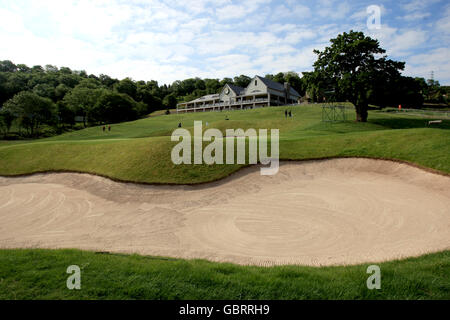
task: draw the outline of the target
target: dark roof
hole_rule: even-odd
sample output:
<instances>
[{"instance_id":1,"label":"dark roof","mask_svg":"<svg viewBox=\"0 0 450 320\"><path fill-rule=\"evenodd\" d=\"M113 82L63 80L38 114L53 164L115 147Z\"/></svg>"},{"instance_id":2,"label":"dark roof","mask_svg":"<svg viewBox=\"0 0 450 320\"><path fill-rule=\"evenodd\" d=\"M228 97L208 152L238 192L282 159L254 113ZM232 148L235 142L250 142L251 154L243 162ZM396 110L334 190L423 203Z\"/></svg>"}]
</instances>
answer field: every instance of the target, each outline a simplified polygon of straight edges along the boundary
<instances>
[{"instance_id":1,"label":"dark roof","mask_svg":"<svg viewBox=\"0 0 450 320\"><path fill-rule=\"evenodd\" d=\"M267 87L273 89L281 91L284 91L284 85L282 84L271 80L263 77L257 76Z\"/></svg>"},{"instance_id":2,"label":"dark roof","mask_svg":"<svg viewBox=\"0 0 450 320\"><path fill-rule=\"evenodd\" d=\"M227 84L233 92L234 91L237 95L241 95L242 92L245 91L245 88L238 86L230 84Z\"/></svg>"},{"instance_id":3,"label":"dark roof","mask_svg":"<svg viewBox=\"0 0 450 320\"><path fill-rule=\"evenodd\" d=\"M280 91L284 91L285 89L283 84L279 83L263 77L257 76L268 88L274 89ZM290 88L290 94L295 95L300 97L300 95L296 90L291 87Z\"/></svg>"},{"instance_id":4,"label":"dark roof","mask_svg":"<svg viewBox=\"0 0 450 320\"><path fill-rule=\"evenodd\" d=\"M290 87L290 94L295 95L299 97L301 97L301 96L294 88Z\"/></svg>"}]
</instances>

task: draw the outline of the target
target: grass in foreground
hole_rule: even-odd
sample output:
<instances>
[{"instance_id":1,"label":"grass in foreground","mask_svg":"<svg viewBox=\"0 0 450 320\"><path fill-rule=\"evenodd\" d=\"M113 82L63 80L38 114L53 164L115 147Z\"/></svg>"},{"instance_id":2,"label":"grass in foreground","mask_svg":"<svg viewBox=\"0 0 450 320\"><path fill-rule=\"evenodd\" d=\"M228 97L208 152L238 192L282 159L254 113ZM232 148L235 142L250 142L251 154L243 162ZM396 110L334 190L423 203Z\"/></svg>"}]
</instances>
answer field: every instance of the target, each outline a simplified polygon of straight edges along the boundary
<instances>
[{"instance_id":1,"label":"grass in foreground","mask_svg":"<svg viewBox=\"0 0 450 320\"><path fill-rule=\"evenodd\" d=\"M450 278L448 274L450 267L450 251L441 252L420 257L376 264L381 267L381 290L367 290L366 281L369 276L366 272L368 264L343 267L324 267L320 268L296 266L266 267L239 266L231 264L215 263L199 260L183 260L133 255L103 254L74 250L0 250L0 299L450 299ZM67 267L74 264L81 267L81 290L67 290L66 281L69 276L66 272Z\"/></svg>"}]
</instances>

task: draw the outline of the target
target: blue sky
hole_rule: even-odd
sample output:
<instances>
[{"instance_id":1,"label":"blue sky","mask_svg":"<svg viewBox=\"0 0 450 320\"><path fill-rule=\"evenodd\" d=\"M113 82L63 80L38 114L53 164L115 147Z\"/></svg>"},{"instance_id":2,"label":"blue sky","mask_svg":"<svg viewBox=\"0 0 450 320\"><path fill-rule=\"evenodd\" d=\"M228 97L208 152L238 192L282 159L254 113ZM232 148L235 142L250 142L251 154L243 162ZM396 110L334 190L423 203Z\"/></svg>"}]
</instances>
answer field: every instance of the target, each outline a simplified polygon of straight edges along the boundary
<instances>
[{"instance_id":1,"label":"blue sky","mask_svg":"<svg viewBox=\"0 0 450 320\"><path fill-rule=\"evenodd\" d=\"M80 1L62 0L58 1L42 0L38 1L0 0L0 60L8 59L16 63L65 66L78 70L83 69L90 73L99 74L103 73L119 78L129 76L136 80L157 80L161 83L170 83L176 80L190 77L215 78L232 77L239 74L262 75L284 71L310 71L315 58L312 49L323 49L334 36L351 29L360 30L379 40L390 58L407 62L404 75L430 77L430 72L434 70L434 78L443 84L450 85L450 4L447 0L377 1L335 1L331 0L303 1L252 0L248 1L216 0L191 0L153 1L136 0ZM366 23L368 15L365 9L370 5L378 5L381 10L381 28L369 30Z\"/></svg>"}]
</instances>

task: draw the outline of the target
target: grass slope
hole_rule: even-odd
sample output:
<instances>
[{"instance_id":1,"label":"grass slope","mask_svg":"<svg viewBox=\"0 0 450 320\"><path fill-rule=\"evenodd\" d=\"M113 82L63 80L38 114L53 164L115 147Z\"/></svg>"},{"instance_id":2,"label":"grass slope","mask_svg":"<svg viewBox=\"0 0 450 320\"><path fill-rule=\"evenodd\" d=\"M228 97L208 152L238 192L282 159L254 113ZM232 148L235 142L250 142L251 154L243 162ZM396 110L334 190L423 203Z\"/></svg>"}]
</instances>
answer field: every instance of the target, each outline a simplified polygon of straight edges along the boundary
<instances>
[{"instance_id":1,"label":"grass slope","mask_svg":"<svg viewBox=\"0 0 450 320\"><path fill-rule=\"evenodd\" d=\"M313 158L348 156L364 156L397 159L411 162L445 172L450 174L450 119L431 128L425 126L427 120L422 118L377 112L370 112L369 123L357 123L353 121L332 124L321 122L321 108L316 106L289 107L294 113L294 119L284 119L284 108L275 107L240 111L195 113L153 117L115 125L110 132L103 133L100 127L94 127L49 138L32 141L0 144L0 175L13 175L47 171L79 171L99 174L116 179L136 182L185 184L205 182L220 179L239 169L242 165L173 165L170 158L171 149L176 143L170 141L170 135L180 122L191 131L195 120L203 120L204 129L213 127L224 131L228 128L280 128L280 159L299 160ZM354 117L353 113L348 110L349 116ZM231 120L224 120L227 114Z\"/></svg>"}]
</instances>

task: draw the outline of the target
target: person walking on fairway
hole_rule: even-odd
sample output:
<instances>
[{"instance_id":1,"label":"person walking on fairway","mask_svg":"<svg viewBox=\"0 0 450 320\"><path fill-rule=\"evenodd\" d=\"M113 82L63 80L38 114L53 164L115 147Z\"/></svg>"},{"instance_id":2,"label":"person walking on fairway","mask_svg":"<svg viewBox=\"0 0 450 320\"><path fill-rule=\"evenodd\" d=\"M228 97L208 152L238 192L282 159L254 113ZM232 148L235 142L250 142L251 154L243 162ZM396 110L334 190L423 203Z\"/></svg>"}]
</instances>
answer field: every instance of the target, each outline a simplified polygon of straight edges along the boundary
<instances>
[{"instance_id":1,"label":"person walking on fairway","mask_svg":"<svg viewBox=\"0 0 450 320\"><path fill-rule=\"evenodd\" d=\"M290 110L289 113L288 113L290 118L292 118L292 114Z\"/></svg>"},{"instance_id":2,"label":"person walking on fairway","mask_svg":"<svg viewBox=\"0 0 450 320\"><path fill-rule=\"evenodd\" d=\"M106 129L104 125L103 127L103 132L105 132L105 128Z\"/></svg>"},{"instance_id":3,"label":"person walking on fairway","mask_svg":"<svg viewBox=\"0 0 450 320\"><path fill-rule=\"evenodd\" d=\"M108 131L111 131L111 126L109 125L108 127Z\"/></svg>"}]
</instances>

